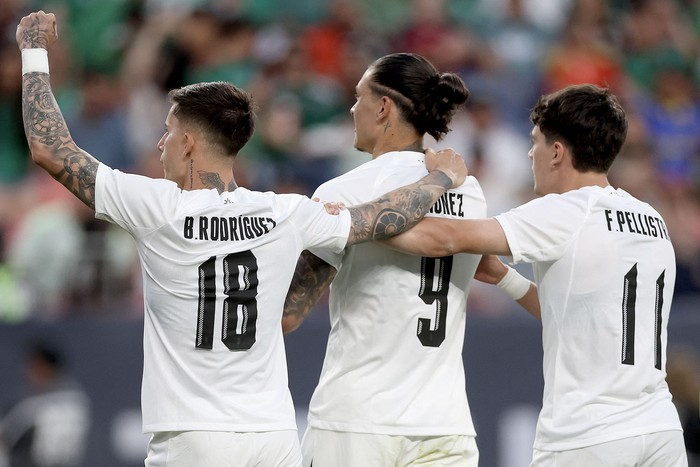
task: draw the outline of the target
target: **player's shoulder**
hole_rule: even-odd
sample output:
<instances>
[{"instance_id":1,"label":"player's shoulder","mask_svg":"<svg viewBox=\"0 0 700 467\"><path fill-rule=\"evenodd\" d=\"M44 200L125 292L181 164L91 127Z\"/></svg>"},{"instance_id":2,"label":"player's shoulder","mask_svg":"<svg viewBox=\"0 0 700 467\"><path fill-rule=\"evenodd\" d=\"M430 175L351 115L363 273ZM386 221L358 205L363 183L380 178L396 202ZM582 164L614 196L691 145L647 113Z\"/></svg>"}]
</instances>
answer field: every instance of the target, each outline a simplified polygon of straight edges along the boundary
<instances>
[{"instance_id":1,"label":"player's shoulder","mask_svg":"<svg viewBox=\"0 0 700 467\"><path fill-rule=\"evenodd\" d=\"M238 204L263 205L269 206L273 208L278 207L292 207L309 200L309 198L303 195L294 193L287 193L281 194L270 191L256 191L240 187L235 190L227 194L224 198L226 202L230 202Z\"/></svg>"},{"instance_id":2,"label":"player's shoulder","mask_svg":"<svg viewBox=\"0 0 700 467\"><path fill-rule=\"evenodd\" d=\"M448 191L458 191L475 194L483 197L483 191L481 186L478 180L475 176L469 175L462 184L458 187Z\"/></svg>"}]
</instances>

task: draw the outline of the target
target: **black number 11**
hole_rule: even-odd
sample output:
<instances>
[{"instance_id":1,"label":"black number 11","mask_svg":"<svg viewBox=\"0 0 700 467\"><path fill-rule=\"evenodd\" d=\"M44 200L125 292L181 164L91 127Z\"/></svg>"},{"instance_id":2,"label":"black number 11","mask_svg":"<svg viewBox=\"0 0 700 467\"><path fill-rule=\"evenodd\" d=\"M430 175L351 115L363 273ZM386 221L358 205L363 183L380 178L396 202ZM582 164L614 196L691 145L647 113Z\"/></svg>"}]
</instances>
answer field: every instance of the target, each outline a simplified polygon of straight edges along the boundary
<instances>
[{"instance_id":1,"label":"black number 11","mask_svg":"<svg viewBox=\"0 0 700 467\"><path fill-rule=\"evenodd\" d=\"M622 308L622 353L621 364L634 365L635 324L636 304L637 279L638 273L637 264L635 264L624 277ZM656 290L654 310L655 316L655 332L654 339L655 361L655 368L660 370L662 358L661 353L661 338L663 295L665 273L665 269L656 281Z\"/></svg>"}]
</instances>

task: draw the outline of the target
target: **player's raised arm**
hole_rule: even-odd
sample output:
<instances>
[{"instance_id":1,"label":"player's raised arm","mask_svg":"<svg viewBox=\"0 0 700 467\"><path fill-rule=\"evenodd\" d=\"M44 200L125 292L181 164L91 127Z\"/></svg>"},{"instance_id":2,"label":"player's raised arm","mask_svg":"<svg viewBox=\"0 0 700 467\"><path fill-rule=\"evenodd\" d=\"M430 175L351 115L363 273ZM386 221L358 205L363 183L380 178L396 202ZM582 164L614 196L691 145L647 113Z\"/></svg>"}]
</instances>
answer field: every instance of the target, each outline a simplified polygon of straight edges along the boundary
<instances>
[{"instance_id":1,"label":"player's raised arm","mask_svg":"<svg viewBox=\"0 0 700 467\"><path fill-rule=\"evenodd\" d=\"M25 16L19 23L16 33L16 40L22 54L22 110L25 132L33 160L72 192L88 206L95 209L95 180L99 162L76 145L69 132L62 114L51 90L49 76L47 50L58 39L55 15L39 11Z\"/></svg>"},{"instance_id":2,"label":"player's raised arm","mask_svg":"<svg viewBox=\"0 0 700 467\"><path fill-rule=\"evenodd\" d=\"M462 157L451 149L445 149L437 152L426 150L426 166L430 173L417 182L394 190L372 201L348 208L352 218L352 225L347 246L365 241L386 239L409 229L421 220L432 206L445 191L462 184L468 174L466 166Z\"/></svg>"}]
</instances>

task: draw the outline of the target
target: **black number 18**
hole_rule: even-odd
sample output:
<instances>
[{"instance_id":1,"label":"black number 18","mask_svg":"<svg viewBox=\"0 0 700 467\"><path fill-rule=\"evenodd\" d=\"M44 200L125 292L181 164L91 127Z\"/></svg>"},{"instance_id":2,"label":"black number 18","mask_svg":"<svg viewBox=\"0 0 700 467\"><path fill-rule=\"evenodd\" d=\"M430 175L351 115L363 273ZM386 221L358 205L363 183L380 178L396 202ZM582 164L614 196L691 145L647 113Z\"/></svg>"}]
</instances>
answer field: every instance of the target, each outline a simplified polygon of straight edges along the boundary
<instances>
[{"instance_id":1,"label":"black number 18","mask_svg":"<svg viewBox=\"0 0 700 467\"><path fill-rule=\"evenodd\" d=\"M226 297L223 304L222 341L230 350L249 350L255 342L256 338L257 303L256 299L258 282L257 273L258 269L256 257L249 251L230 254L223 258L223 286ZM195 347L201 349L212 349L213 343L215 308L216 310L216 274L215 269L216 257L213 256L199 266L199 296Z\"/></svg>"}]
</instances>

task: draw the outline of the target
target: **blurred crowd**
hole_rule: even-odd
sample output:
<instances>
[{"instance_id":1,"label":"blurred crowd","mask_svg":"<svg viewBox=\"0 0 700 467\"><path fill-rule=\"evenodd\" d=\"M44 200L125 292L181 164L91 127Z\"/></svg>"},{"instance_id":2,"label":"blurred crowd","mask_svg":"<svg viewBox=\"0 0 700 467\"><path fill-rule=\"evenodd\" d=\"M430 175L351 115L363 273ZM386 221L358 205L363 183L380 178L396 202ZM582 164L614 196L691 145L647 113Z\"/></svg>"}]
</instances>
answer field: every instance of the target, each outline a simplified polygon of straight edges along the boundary
<instances>
[{"instance_id":1,"label":"blurred crowd","mask_svg":"<svg viewBox=\"0 0 700 467\"><path fill-rule=\"evenodd\" d=\"M472 94L465 108L453 119L452 130L442 142L427 141L428 147L453 147L465 157L471 173L480 179L492 216L532 198L532 175L528 156L530 123L527 116L539 95L573 83L588 82L610 87L622 100L631 121L627 141L611 172L611 182L656 207L665 218L674 241L678 261L677 300L697 297L700 283L700 0L68 0L45 1L1 0L0 11L0 322L61 318L77 315L137 315L141 312L140 271L133 243L125 233L100 220L30 161L21 120L21 63L15 40L16 25L23 15L38 8L57 14L60 41L50 51L52 85L76 144L113 168L162 178L157 143L163 132L168 90L193 82L227 80L250 91L258 104L256 135L236 159L237 183L252 189L311 194L319 184L369 159L353 148L353 125L349 110L354 102L354 87L368 64L388 52L407 51L423 54L441 70L460 73ZM509 299L478 286L470 299L473 312L498 316L511 307Z\"/></svg>"}]
</instances>

